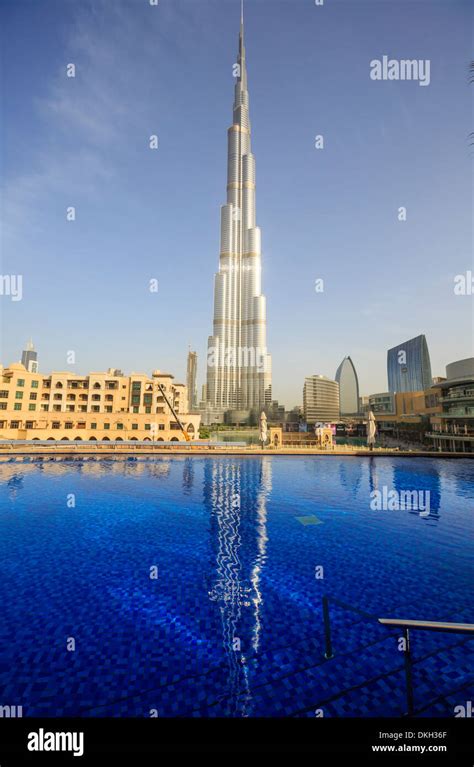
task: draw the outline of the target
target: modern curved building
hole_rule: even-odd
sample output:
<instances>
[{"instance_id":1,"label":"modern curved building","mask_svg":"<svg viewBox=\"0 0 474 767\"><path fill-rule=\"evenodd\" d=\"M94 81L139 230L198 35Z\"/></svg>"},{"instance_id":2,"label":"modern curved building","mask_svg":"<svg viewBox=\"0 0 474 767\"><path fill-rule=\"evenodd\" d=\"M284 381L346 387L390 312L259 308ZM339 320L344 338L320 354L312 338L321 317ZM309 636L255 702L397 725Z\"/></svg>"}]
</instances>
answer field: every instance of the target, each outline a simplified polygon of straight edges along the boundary
<instances>
[{"instance_id":1,"label":"modern curved building","mask_svg":"<svg viewBox=\"0 0 474 767\"><path fill-rule=\"evenodd\" d=\"M221 209L221 237L219 270L215 277L213 335L209 337L208 344L206 406L214 410L260 410L271 401L271 363L266 344L266 300L261 291L261 234L256 222L255 199L255 158L251 151L251 134L243 19L242 13L240 29L238 59L234 70L236 77L232 124L228 131L227 202Z\"/></svg>"},{"instance_id":2,"label":"modern curved building","mask_svg":"<svg viewBox=\"0 0 474 767\"><path fill-rule=\"evenodd\" d=\"M446 378L432 387L439 391L442 408L442 413L431 418L432 432L428 435L437 449L455 452L474 452L474 357L454 361L446 366Z\"/></svg>"},{"instance_id":3,"label":"modern curved building","mask_svg":"<svg viewBox=\"0 0 474 767\"><path fill-rule=\"evenodd\" d=\"M395 392L423 391L430 388L432 384L432 377L430 359L427 342L424 334L419 336L398 345L387 351L388 391Z\"/></svg>"},{"instance_id":4,"label":"modern curved building","mask_svg":"<svg viewBox=\"0 0 474 767\"><path fill-rule=\"evenodd\" d=\"M474 379L474 357L464 359L448 364L446 367L446 380L441 381L441 385L445 384L449 381L449 385L454 385L458 382L464 383L467 380Z\"/></svg>"},{"instance_id":5,"label":"modern curved building","mask_svg":"<svg viewBox=\"0 0 474 767\"><path fill-rule=\"evenodd\" d=\"M353 415L359 413L359 388L358 379L354 364L349 355L343 359L336 372L335 379L339 383L340 411L341 415Z\"/></svg>"}]
</instances>

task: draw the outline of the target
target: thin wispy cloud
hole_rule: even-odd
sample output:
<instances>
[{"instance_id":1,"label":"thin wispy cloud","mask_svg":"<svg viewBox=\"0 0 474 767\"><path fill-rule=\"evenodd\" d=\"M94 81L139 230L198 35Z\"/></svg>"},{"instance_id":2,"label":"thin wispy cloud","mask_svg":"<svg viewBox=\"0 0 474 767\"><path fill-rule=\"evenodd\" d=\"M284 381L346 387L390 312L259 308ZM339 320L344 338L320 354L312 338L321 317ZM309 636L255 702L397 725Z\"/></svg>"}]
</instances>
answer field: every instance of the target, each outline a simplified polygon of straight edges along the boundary
<instances>
[{"instance_id":1,"label":"thin wispy cloud","mask_svg":"<svg viewBox=\"0 0 474 767\"><path fill-rule=\"evenodd\" d=\"M136 152L139 145L145 143L151 130L156 129L160 111L166 103L166 95L160 90L160 78L155 75L164 44L170 50L179 48L179 42L164 39L161 29L163 19L154 8L144 8L135 3L100 0L93 3L75 3L74 16L62 41L63 65L52 70L49 84L45 92L36 97L35 106L45 139L43 145L26 147L28 172L8 174L3 191L4 223L4 239L35 235L42 226L34 212L40 210L47 195L62 194L72 197L85 194L90 198L101 194L103 184L111 181L116 173L117 163ZM75 64L75 77L67 77L67 64ZM164 13L174 13L169 7ZM26 233L24 222L29 221Z\"/></svg>"}]
</instances>

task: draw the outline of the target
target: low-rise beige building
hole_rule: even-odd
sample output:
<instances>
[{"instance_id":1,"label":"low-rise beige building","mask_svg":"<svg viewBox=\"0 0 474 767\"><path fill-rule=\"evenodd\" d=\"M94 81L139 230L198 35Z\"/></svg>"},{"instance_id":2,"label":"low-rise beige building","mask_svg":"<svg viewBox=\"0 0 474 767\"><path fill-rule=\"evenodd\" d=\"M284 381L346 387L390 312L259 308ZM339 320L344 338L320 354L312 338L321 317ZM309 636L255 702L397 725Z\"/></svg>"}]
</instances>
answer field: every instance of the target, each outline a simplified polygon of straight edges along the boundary
<instances>
[{"instance_id":1,"label":"low-rise beige building","mask_svg":"<svg viewBox=\"0 0 474 767\"><path fill-rule=\"evenodd\" d=\"M432 387L424 391L415 391L395 393L389 392L374 394L369 396L369 409L373 411L376 421L383 427L390 427L394 425L408 423L421 424L424 419L430 418L441 412L441 405L438 389Z\"/></svg>"},{"instance_id":2,"label":"low-rise beige building","mask_svg":"<svg viewBox=\"0 0 474 767\"><path fill-rule=\"evenodd\" d=\"M187 413L187 386L174 382L174 375L155 370L151 377L141 374L124 375L116 369L79 376L69 372L54 372L49 375L30 372L19 362L6 367L0 366L0 439L53 440L90 440L113 441L137 440L162 441L185 441L184 436L166 401L163 390L191 440L199 438L200 415Z\"/></svg>"}]
</instances>

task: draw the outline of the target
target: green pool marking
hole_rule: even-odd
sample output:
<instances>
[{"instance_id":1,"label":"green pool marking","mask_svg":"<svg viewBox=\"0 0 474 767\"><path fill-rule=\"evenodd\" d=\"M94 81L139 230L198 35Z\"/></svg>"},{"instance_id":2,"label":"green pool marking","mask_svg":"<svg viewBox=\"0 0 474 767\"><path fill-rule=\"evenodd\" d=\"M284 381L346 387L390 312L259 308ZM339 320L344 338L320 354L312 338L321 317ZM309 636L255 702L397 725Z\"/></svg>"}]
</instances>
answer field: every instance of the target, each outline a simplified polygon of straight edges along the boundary
<instances>
[{"instance_id":1,"label":"green pool marking","mask_svg":"<svg viewBox=\"0 0 474 767\"><path fill-rule=\"evenodd\" d=\"M307 516L303 516L295 517L295 519L305 526L308 525L312 525L323 524L323 522L314 515L305 515Z\"/></svg>"}]
</instances>

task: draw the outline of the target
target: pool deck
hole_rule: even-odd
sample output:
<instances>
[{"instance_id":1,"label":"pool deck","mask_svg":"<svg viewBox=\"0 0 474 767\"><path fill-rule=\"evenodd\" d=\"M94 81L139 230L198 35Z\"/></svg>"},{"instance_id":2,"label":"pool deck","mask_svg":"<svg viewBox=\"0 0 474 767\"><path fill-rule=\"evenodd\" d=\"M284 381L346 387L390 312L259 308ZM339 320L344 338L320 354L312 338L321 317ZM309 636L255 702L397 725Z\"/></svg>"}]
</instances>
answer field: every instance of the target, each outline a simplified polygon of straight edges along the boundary
<instances>
[{"instance_id":1,"label":"pool deck","mask_svg":"<svg viewBox=\"0 0 474 767\"><path fill-rule=\"evenodd\" d=\"M306 456L329 457L333 456L360 457L418 457L441 458L474 458L474 453L452 452L439 452L423 450L400 450L391 448L377 448L372 451L359 447L340 447L330 450L325 450L312 447L286 447L262 449L255 445L243 445L238 443L212 446L208 444L204 445L180 443L176 445L159 446L155 444L146 445L125 443L97 444L60 444L56 443L51 445L16 443L0 444L0 457L26 456L37 455L71 456L86 455L90 456L151 455L166 456L175 455L214 456L218 455L247 456Z\"/></svg>"}]
</instances>

